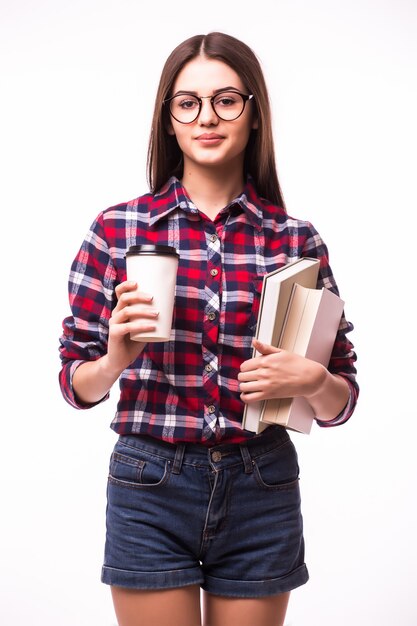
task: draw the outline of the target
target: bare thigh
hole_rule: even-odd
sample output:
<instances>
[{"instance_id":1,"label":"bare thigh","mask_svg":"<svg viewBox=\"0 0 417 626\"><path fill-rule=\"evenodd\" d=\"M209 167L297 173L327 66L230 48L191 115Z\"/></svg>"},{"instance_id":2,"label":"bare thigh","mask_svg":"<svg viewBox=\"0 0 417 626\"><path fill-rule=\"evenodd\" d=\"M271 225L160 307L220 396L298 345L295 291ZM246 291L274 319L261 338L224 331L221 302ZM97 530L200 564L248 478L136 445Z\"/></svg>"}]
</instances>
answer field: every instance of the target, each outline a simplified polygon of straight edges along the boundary
<instances>
[{"instance_id":1,"label":"bare thigh","mask_svg":"<svg viewBox=\"0 0 417 626\"><path fill-rule=\"evenodd\" d=\"M149 591L137 590L111 586L113 602L119 626L176 626L201 626L200 607L200 588L197 584L176 589Z\"/></svg>"},{"instance_id":2,"label":"bare thigh","mask_svg":"<svg viewBox=\"0 0 417 626\"><path fill-rule=\"evenodd\" d=\"M290 592L264 598L249 599L231 598L216 596L208 593L204 593L204 626L252 626L283 626L290 596Z\"/></svg>"}]
</instances>

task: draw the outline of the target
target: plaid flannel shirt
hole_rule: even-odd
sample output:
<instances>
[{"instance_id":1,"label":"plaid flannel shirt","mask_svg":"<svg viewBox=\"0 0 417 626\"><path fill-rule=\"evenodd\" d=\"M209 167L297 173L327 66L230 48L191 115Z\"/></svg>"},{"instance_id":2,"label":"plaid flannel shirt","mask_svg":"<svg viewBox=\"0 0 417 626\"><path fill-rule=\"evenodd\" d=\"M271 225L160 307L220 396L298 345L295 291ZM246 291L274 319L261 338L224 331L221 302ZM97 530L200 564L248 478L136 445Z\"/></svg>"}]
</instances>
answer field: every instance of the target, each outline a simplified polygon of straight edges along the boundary
<instances>
[{"instance_id":1,"label":"plaid flannel shirt","mask_svg":"<svg viewBox=\"0 0 417 626\"><path fill-rule=\"evenodd\" d=\"M292 218L282 209L259 197L251 180L247 181L243 193L222 210L213 221L197 210L179 181L173 176L158 193L145 195L129 202L106 209L94 221L72 265L69 281L69 296L72 315L63 320L63 333L60 339L61 372L60 383L64 398L74 407L84 409L94 405L82 404L73 391L72 380L75 369L83 362L96 359L106 353L109 321L115 303L115 286L126 279L125 252L130 245L153 243L175 246L180 255L171 338L168 342L148 343L139 357L119 376L120 396L111 426L118 434L145 434L171 442L185 441L213 445L220 442L239 442L255 435L242 429L243 404L237 378L241 363L252 356L251 342L255 332L263 275L303 255L321 259L318 287L325 287L339 293L329 265L327 248L311 223ZM350 386L350 399L341 414L329 422L317 422L322 426L334 426L345 422L353 413L358 393L353 345L345 336L353 327L343 315L328 370L344 377Z\"/></svg>"}]
</instances>

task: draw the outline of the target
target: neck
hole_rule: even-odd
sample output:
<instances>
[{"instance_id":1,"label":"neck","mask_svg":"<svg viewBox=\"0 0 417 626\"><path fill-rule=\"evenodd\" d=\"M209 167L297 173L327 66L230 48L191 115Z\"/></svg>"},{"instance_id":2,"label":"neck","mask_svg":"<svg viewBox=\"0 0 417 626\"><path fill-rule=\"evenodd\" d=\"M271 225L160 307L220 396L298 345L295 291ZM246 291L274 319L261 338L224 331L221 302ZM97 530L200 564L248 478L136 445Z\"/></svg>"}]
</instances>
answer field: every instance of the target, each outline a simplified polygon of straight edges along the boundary
<instances>
[{"instance_id":1,"label":"neck","mask_svg":"<svg viewBox=\"0 0 417 626\"><path fill-rule=\"evenodd\" d=\"M234 198L242 192L244 185L244 179L242 169L237 167L231 168L223 167L221 171L216 168L211 168L188 167L184 162L184 174L181 181L191 199L197 208L212 219Z\"/></svg>"}]
</instances>

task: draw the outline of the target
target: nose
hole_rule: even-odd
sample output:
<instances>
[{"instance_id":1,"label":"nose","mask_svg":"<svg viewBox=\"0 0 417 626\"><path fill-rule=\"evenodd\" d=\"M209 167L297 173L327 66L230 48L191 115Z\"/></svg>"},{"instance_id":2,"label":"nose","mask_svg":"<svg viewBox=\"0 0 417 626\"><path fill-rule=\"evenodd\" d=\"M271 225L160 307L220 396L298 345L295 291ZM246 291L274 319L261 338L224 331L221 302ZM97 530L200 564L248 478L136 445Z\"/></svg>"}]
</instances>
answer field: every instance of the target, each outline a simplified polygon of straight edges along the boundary
<instances>
[{"instance_id":1,"label":"nose","mask_svg":"<svg viewBox=\"0 0 417 626\"><path fill-rule=\"evenodd\" d=\"M209 98L203 98L202 103L201 110L198 117L198 121L199 125L206 126L213 125L217 125L219 119L216 114L213 108Z\"/></svg>"}]
</instances>

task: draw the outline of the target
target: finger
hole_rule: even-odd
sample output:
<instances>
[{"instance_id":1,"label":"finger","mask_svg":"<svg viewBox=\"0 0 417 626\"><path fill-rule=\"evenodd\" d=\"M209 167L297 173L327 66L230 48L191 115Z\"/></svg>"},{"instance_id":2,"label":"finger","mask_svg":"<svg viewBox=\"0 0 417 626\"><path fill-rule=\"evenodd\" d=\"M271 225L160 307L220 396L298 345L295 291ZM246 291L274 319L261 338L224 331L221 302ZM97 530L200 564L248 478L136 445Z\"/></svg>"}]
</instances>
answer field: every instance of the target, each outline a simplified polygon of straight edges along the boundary
<instances>
[{"instance_id":1,"label":"finger","mask_svg":"<svg viewBox=\"0 0 417 626\"><path fill-rule=\"evenodd\" d=\"M255 349L263 355L266 355L275 353L280 352L280 349L265 343L261 342L257 339L253 339L252 344Z\"/></svg>"},{"instance_id":2,"label":"finger","mask_svg":"<svg viewBox=\"0 0 417 626\"><path fill-rule=\"evenodd\" d=\"M257 402L264 399L264 396L262 392L246 393L242 392L240 395L240 399L246 404L249 404L253 402Z\"/></svg>"},{"instance_id":3,"label":"finger","mask_svg":"<svg viewBox=\"0 0 417 626\"><path fill-rule=\"evenodd\" d=\"M251 370L238 373L237 377L239 382L250 382L255 380L259 380L260 376L261 376L260 371L259 369L255 370Z\"/></svg>"},{"instance_id":4,"label":"finger","mask_svg":"<svg viewBox=\"0 0 417 626\"><path fill-rule=\"evenodd\" d=\"M134 293L141 294L141 296L146 296L148 300L154 298L150 294L146 294L143 292L141 292L136 281L124 281L116 286L115 291L117 298L120 299L123 294Z\"/></svg>"},{"instance_id":5,"label":"finger","mask_svg":"<svg viewBox=\"0 0 417 626\"><path fill-rule=\"evenodd\" d=\"M111 336L115 337L122 337L130 334L134 335L139 333L152 332L156 330L156 325L145 321L140 321L120 323L113 323L113 320L110 320Z\"/></svg>"},{"instance_id":6,"label":"finger","mask_svg":"<svg viewBox=\"0 0 417 626\"><path fill-rule=\"evenodd\" d=\"M138 304L144 304L149 306L153 300L153 296L136 290L132 291L123 291L120 295L114 311L119 311L126 307L132 306Z\"/></svg>"},{"instance_id":7,"label":"finger","mask_svg":"<svg viewBox=\"0 0 417 626\"><path fill-rule=\"evenodd\" d=\"M123 292L120 296L118 303L119 303L123 306L125 306L142 303L147 305L151 304L153 300L153 296L149 294L135 290L133 291Z\"/></svg>"},{"instance_id":8,"label":"finger","mask_svg":"<svg viewBox=\"0 0 417 626\"><path fill-rule=\"evenodd\" d=\"M117 298L119 299L122 294L129 291L137 290L138 286L136 281L124 281L116 286L115 291Z\"/></svg>"},{"instance_id":9,"label":"finger","mask_svg":"<svg viewBox=\"0 0 417 626\"><path fill-rule=\"evenodd\" d=\"M243 382L239 385L241 393L247 393L262 392L264 389L264 384L260 381L249 381L247 382Z\"/></svg>"},{"instance_id":10,"label":"finger","mask_svg":"<svg viewBox=\"0 0 417 626\"><path fill-rule=\"evenodd\" d=\"M243 372L253 371L258 369L263 366L262 365L263 361L262 360L262 356L258 356L260 357L255 357L243 362L240 367L240 371Z\"/></svg>"},{"instance_id":11,"label":"finger","mask_svg":"<svg viewBox=\"0 0 417 626\"><path fill-rule=\"evenodd\" d=\"M137 305L127 305L120 308L116 307L112 313L111 319L113 323L119 324L121 323L132 322L136 320L147 319L156 319L160 312L152 308L145 307Z\"/></svg>"}]
</instances>

